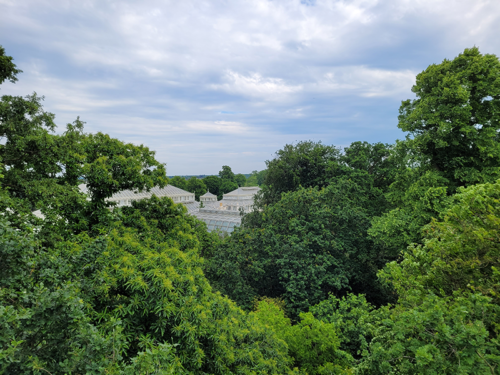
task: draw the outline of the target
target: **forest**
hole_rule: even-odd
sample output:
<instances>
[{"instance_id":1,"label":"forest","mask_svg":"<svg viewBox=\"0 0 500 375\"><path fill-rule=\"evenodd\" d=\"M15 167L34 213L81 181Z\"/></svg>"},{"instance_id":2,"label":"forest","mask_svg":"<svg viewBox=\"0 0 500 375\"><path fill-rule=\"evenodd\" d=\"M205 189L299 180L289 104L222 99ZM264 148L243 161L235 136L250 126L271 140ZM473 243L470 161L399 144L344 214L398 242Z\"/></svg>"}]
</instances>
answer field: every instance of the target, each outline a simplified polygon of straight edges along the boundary
<instances>
[{"instance_id":1,"label":"forest","mask_svg":"<svg viewBox=\"0 0 500 375\"><path fill-rule=\"evenodd\" d=\"M393 144L355 142L344 148L306 140L283 146L267 164L266 171L255 172L245 181L225 166L219 175L189 181L166 177L166 168L147 146L128 144L102 133L87 133L80 118L57 131L54 114L43 110L42 97L34 93L25 97L2 95L0 103L0 374L396 374L500 374L500 61L495 55L483 54L474 47L419 73L412 89L415 99L401 101L397 126L407 135ZM206 224L187 214L186 208L165 197L134 201L130 207L117 207L106 199L123 189L146 190L169 183L204 194L206 188L218 195L247 183L263 187L255 200L255 210L242 218L242 225L229 236L207 231ZM12 57L0 46L0 82L16 82L20 73ZM87 183L88 195L77 189L83 179ZM32 214L39 209L45 218Z\"/></svg>"}]
</instances>

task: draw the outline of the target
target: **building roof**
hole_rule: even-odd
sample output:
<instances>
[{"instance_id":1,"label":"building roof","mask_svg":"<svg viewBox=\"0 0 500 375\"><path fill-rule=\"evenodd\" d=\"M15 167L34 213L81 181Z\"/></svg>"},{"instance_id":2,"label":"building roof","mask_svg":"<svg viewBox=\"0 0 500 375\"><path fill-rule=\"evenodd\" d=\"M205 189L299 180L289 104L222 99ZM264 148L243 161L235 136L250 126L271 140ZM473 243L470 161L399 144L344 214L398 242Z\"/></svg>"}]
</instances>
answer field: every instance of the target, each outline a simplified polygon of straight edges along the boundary
<instances>
[{"instance_id":1,"label":"building roof","mask_svg":"<svg viewBox=\"0 0 500 375\"><path fill-rule=\"evenodd\" d=\"M195 202L191 202L183 203L186 208L187 208L188 214L194 214L199 211L200 206L200 202L194 201Z\"/></svg>"},{"instance_id":2,"label":"building roof","mask_svg":"<svg viewBox=\"0 0 500 375\"><path fill-rule=\"evenodd\" d=\"M215 197L217 196L213 194L208 191L203 195L200 197Z\"/></svg>"},{"instance_id":3,"label":"building roof","mask_svg":"<svg viewBox=\"0 0 500 375\"><path fill-rule=\"evenodd\" d=\"M224 197L228 196L229 197L244 197L248 196L249 197L253 196L261 190L260 187L239 187L239 188L235 190L228 193L224 194Z\"/></svg>"},{"instance_id":4,"label":"building roof","mask_svg":"<svg viewBox=\"0 0 500 375\"><path fill-rule=\"evenodd\" d=\"M154 187L149 191L144 190L141 192L129 190L124 190L114 194L108 200L133 199L142 199L151 197L153 194L159 197L166 196L185 196L187 195L194 196L194 193L189 192L179 188L172 185L166 185L164 188ZM79 187L82 192L87 194L88 190L85 184L81 184Z\"/></svg>"}]
</instances>

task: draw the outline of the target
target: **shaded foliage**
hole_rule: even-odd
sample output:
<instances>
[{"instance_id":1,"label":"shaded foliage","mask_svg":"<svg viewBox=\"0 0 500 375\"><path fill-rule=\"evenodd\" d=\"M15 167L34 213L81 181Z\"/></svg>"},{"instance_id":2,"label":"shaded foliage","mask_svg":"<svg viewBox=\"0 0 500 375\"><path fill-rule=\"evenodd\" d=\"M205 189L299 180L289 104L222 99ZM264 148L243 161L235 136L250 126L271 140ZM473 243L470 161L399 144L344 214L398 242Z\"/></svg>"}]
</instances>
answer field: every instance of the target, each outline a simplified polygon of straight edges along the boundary
<instances>
[{"instance_id":1,"label":"shaded foliage","mask_svg":"<svg viewBox=\"0 0 500 375\"><path fill-rule=\"evenodd\" d=\"M310 141L304 141L294 145L286 144L283 149L276 152L276 157L272 160L266 161L267 171L263 184L267 187L263 190L260 205L271 204L279 201L282 193L297 190L300 186L305 187L323 187L327 185L325 178L327 169L329 162L338 158L340 154L340 150L332 146L328 146Z\"/></svg>"},{"instance_id":2,"label":"shaded foliage","mask_svg":"<svg viewBox=\"0 0 500 375\"><path fill-rule=\"evenodd\" d=\"M308 308L326 298L330 292L340 296L350 290L366 292L373 297L380 294L375 277L376 271L384 264L382 259L378 259L376 249L365 234L370 222L361 202L364 198L357 185L350 181L344 181L321 190L310 188L284 194L281 200L272 206L267 206L260 214L260 222L258 226L243 228L235 231L210 261L206 274L216 287L242 305L250 308L252 299L256 296L283 297L286 301L288 310L296 317L300 311L306 312Z\"/></svg>"},{"instance_id":3,"label":"shaded foliage","mask_svg":"<svg viewBox=\"0 0 500 375\"><path fill-rule=\"evenodd\" d=\"M199 200L201 195L205 194L207 192L207 188L203 181L204 180L199 179L195 177L191 177L187 182L186 186L186 190L190 192L195 193L195 198L198 202Z\"/></svg>"},{"instance_id":4,"label":"shaded foliage","mask_svg":"<svg viewBox=\"0 0 500 375\"><path fill-rule=\"evenodd\" d=\"M187 181L185 178L178 176L174 176L173 178L169 179L169 184L171 185L179 188L185 190L187 189Z\"/></svg>"}]
</instances>

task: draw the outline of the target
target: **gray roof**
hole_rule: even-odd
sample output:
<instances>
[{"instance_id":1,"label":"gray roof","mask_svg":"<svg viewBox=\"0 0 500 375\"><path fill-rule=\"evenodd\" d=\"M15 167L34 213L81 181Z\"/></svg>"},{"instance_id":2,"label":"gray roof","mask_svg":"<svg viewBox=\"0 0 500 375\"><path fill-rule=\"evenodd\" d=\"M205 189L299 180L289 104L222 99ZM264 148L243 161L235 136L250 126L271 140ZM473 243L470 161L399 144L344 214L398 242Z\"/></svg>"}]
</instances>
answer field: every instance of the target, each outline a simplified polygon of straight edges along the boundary
<instances>
[{"instance_id":1,"label":"gray roof","mask_svg":"<svg viewBox=\"0 0 500 375\"><path fill-rule=\"evenodd\" d=\"M260 187L239 187L239 188L235 190L228 193L224 194L224 197L228 196L231 197L237 197L242 196L240 197L247 196L252 196L259 192L261 190Z\"/></svg>"},{"instance_id":2,"label":"gray roof","mask_svg":"<svg viewBox=\"0 0 500 375\"><path fill-rule=\"evenodd\" d=\"M199 212L198 212L193 213L193 215L197 217L197 218L206 222L208 221L206 220L213 220L231 222L235 223L238 225L242 224L241 223L241 216L237 215L226 215L222 213Z\"/></svg>"},{"instance_id":3,"label":"gray roof","mask_svg":"<svg viewBox=\"0 0 500 375\"><path fill-rule=\"evenodd\" d=\"M215 197L217 196L213 194L208 191L203 195L200 197Z\"/></svg>"},{"instance_id":4,"label":"gray roof","mask_svg":"<svg viewBox=\"0 0 500 375\"><path fill-rule=\"evenodd\" d=\"M153 194L159 197L167 196L171 197L176 196L194 196L194 193L189 192L171 185L168 185L163 188L153 187L149 192L145 190L141 192L129 190L124 190L114 194L109 200L111 201L123 199L142 199L151 197ZM79 185L80 190L84 193L89 193L85 184Z\"/></svg>"},{"instance_id":5,"label":"gray roof","mask_svg":"<svg viewBox=\"0 0 500 375\"><path fill-rule=\"evenodd\" d=\"M194 214L199 211L200 203L201 202L193 201L195 202L191 202L183 203L186 208L187 208L188 214Z\"/></svg>"}]
</instances>

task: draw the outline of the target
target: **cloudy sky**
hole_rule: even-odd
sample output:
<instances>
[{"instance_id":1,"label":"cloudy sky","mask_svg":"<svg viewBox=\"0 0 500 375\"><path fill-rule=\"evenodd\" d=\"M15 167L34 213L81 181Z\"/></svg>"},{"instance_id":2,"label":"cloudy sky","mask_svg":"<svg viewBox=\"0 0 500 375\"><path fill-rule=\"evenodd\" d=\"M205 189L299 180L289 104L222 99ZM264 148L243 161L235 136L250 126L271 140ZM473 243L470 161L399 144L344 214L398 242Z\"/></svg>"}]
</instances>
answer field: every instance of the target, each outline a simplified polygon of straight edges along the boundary
<instances>
[{"instance_id":1,"label":"cloudy sky","mask_svg":"<svg viewBox=\"0 0 500 375\"><path fill-rule=\"evenodd\" d=\"M87 132L104 132L127 142L146 145L157 152L157 159L167 164L167 174L217 174L222 165L229 165L237 174L265 168L265 161L286 144L302 140L312 140L344 147L357 140L391 143L405 136L396 126L400 101L413 97L411 90L416 75L431 64L455 57L466 48L477 45L483 53L500 54L500 1L496 0L190 0L175 1L165 0L122 1L99 0L0 0L0 43L23 71L18 83L2 85L0 94L26 95L34 91L45 96L45 109L54 113L61 130L78 116L85 121Z\"/></svg>"}]
</instances>

